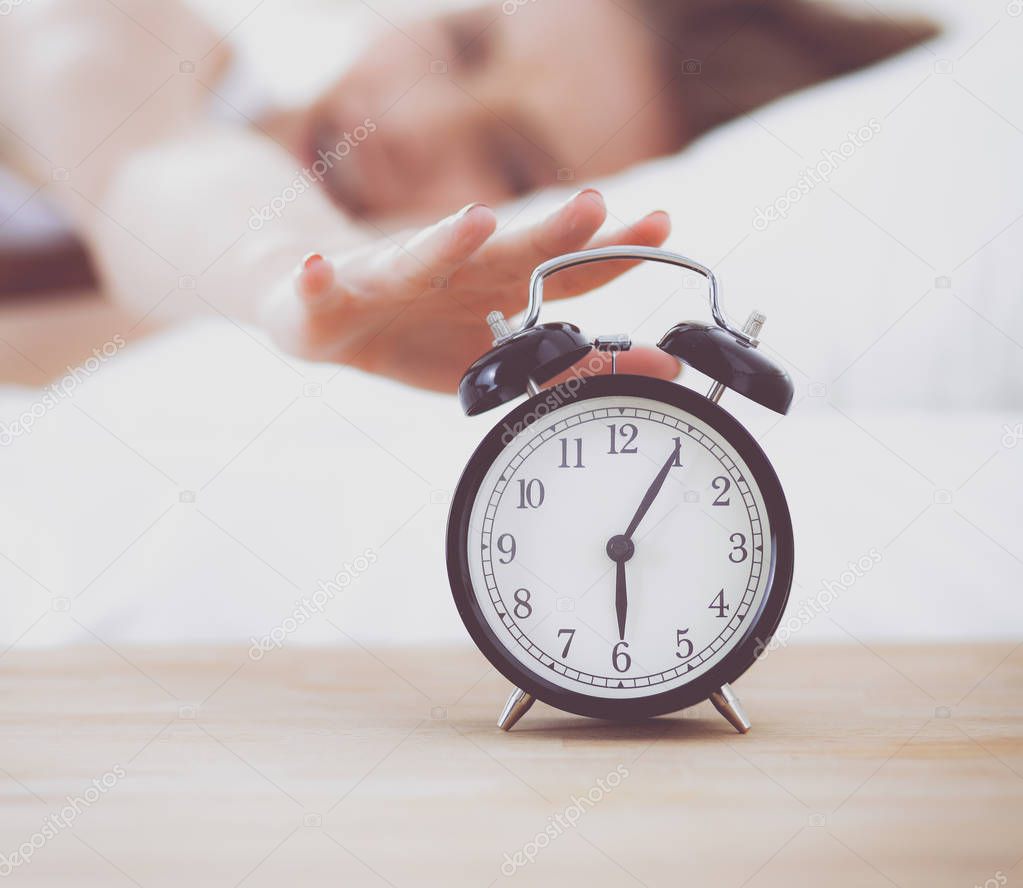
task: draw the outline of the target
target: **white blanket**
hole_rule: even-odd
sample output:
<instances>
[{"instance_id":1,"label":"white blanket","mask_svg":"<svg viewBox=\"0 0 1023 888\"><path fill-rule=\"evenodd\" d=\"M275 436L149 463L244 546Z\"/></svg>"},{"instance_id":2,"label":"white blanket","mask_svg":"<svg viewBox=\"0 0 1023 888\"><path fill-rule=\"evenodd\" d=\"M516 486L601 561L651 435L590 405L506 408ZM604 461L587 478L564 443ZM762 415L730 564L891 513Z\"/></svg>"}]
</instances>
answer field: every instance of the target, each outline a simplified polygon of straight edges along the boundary
<instances>
[{"instance_id":1,"label":"white blanket","mask_svg":"<svg viewBox=\"0 0 1023 888\"><path fill-rule=\"evenodd\" d=\"M614 216L627 220L658 205L672 212L676 228L668 245L716 268L726 309L740 322L754 306L768 313L764 344L791 369L800 400L783 421L731 394L724 402L761 437L787 488L797 531L797 568L789 634L798 639L993 637L1018 635L1023 613L1018 580L1023 557L1023 314L1020 307L1023 243L1023 100L1020 57L1023 18L1000 2L949 6L950 32L940 41L880 67L790 98L715 132L677 157L657 161L604 184ZM288 642L426 642L465 638L445 585L443 532L448 498L468 454L500 413L465 420L452 399L419 393L345 369L285 363L246 333L226 324L203 322L124 350L42 412L31 433L0 449L0 643L240 641L280 627L302 598L371 549L377 560L288 637ZM707 316L703 292L663 267L640 269L595 296L550 308L547 318L577 321L591 334L629 330L636 340L655 341L674 321ZM42 403L43 392L7 388L0 399L0 418ZM828 180L800 186L802 175L829 156ZM876 565L848 583L848 563L879 553ZM801 600L825 601L828 611L802 620ZM704 387L694 373L684 383Z\"/></svg>"}]
</instances>

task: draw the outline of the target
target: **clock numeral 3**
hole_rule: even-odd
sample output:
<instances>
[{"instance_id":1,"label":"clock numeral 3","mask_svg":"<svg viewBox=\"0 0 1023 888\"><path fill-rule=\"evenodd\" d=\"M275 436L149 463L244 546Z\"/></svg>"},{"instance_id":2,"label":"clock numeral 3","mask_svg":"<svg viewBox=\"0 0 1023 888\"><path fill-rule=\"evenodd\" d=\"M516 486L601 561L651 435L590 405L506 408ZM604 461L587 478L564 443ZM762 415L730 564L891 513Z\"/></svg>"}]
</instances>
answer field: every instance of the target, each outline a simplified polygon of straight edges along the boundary
<instances>
[{"instance_id":1,"label":"clock numeral 3","mask_svg":"<svg viewBox=\"0 0 1023 888\"><path fill-rule=\"evenodd\" d=\"M612 664L614 669L618 672L622 673L626 672L631 668L632 660L628 652L629 643L625 641L621 641L614 646L612 653Z\"/></svg>"},{"instance_id":2,"label":"clock numeral 3","mask_svg":"<svg viewBox=\"0 0 1023 888\"><path fill-rule=\"evenodd\" d=\"M716 616L719 618L725 618L726 612L730 610L730 606L724 602L724 589L722 588L712 601L710 605L708 605L708 609L717 610Z\"/></svg>"},{"instance_id":3,"label":"clock numeral 3","mask_svg":"<svg viewBox=\"0 0 1023 888\"><path fill-rule=\"evenodd\" d=\"M507 564L514 560L516 553L516 542L513 535L507 533L499 536L497 542L497 548L500 553L508 558L499 558L500 563Z\"/></svg>"},{"instance_id":4,"label":"clock numeral 3","mask_svg":"<svg viewBox=\"0 0 1023 888\"><path fill-rule=\"evenodd\" d=\"M610 431L610 448L608 453L612 455L623 454L633 454L638 453L638 448L633 445L638 435L638 429L633 423L626 423L619 426L614 424L607 425ZM619 449L619 439L621 439L621 445Z\"/></svg>"},{"instance_id":5,"label":"clock numeral 3","mask_svg":"<svg viewBox=\"0 0 1023 888\"><path fill-rule=\"evenodd\" d=\"M574 438L574 465L570 465L569 460L569 438L560 438L561 450L561 461L558 468L568 468L572 467L579 468L585 467L582 460L582 446L583 442L582 438Z\"/></svg>"},{"instance_id":6,"label":"clock numeral 3","mask_svg":"<svg viewBox=\"0 0 1023 888\"><path fill-rule=\"evenodd\" d=\"M518 588L514 594L515 604L512 611L517 619L525 619L531 616L533 611L530 601L530 593L528 589L522 588Z\"/></svg>"},{"instance_id":7,"label":"clock numeral 3","mask_svg":"<svg viewBox=\"0 0 1023 888\"><path fill-rule=\"evenodd\" d=\"M747 559L749 553L746 547L746 536L738 532L733 534L728 538L733 544L733 548L729 555L729 560L735 563L742 563Z\"/></svg>"},{"instance_id":8,"label":"clock numeral 3","mask_svg":"<svg viewBox=\"0 0 1023 888\"><path fill-rule=\"evenodd\" d=\"M692 641L684 636L690 631L688 627L684 629L678 629L676 635L676 644L679 649L675 654L677 658L684 660L692 656L694 649L694 645ZM682 649L684 644L685 648L684 653Z\"/></svg>"},{"instance_id":9,"label":"clock numeral 3","mask_svg":"<svg viewBox=\"0 0 1023 888\"><path fill-rule=\"evenodd\" d=\"M543 503L545 496L545 489L541 479L532 479L528 481L521 479L517 481L519 488L519 503L517 508L521 509L532 508L539 508Z\"/></svg>"},{"instance_id":10,"label":"clock numeral 3","mask_svg":"<svg viewBox=\"0 0 1023 888\"><path fill-rule=\"evenodd\" d=\"M560 629L557 634L559 638L563 636L567 636L567 641L566 641L561 655L563 659L567 658L576 631L576 629Z\"/></svg>"}]
</instances>

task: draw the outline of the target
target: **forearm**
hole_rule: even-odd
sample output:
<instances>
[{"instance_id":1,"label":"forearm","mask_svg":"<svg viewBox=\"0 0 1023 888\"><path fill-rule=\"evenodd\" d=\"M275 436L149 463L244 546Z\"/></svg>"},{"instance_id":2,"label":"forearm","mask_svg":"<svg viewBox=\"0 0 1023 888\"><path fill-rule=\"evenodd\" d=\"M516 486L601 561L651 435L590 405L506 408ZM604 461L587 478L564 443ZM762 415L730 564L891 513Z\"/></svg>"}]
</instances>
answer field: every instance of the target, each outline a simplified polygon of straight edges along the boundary
<instances>
[{"instance_id":1,"label":"forearm","mask_svg":"<svg viewBox=\"0 0 1023 888\"><path fill-rule=\"evenodd\" d=\"M168 318L196 312L217 311L247 322L257 318L265 294L292 272L304 254L309 251L340 252L364 241L364 236L332 204L295 159L260 134L231 126L209 123L130 156L111 178L107 191L83 231L111 293L143 314L162 298L159 315Z\"/></svg>"}]
</instances>

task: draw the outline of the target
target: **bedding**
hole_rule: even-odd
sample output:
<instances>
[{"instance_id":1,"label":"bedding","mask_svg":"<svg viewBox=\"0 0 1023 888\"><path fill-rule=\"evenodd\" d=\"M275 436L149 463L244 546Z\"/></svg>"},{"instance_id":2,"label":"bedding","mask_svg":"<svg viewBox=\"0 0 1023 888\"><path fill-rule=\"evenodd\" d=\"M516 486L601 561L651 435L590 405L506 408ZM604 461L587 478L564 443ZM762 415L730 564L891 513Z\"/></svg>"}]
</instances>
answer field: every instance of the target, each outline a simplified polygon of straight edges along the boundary
<instances>
[{"instance_id":1,"label":"bedding","mask_svg":"<svg viewBox=\"0 0 1023 888\"><path fill-rule=\"evenodd\" d=\"M793 415L781 420L731 394L722 402L761 438L788 490L797 540L797 570L785 640L1005 638L1017 635L1023 613L1018 581L1023 535L1023 315L1022 308L1023 188L1019 37L1023 22L1000 3L932 7L951 25L942 39L884 65L788 98L712 133L680 155L653 162L603 184L613 215L625 221L648 209L653 195L672 213L675 227L669 246L715 268L729 312L740 322L753 307L768 313L763 345L790 368L798 391ZM284 360L253 332L207 320L117 350L44 410L25 435L0 448L0 529L7 558L0 558L0 643L248 641L268 633L357 558L371 551L376 559L288 637L286 643L406 643L465 639L443 575L442 544L447 502L462 465L497 416L462 418L454 399L417 392L349 370ZM640 268L592 297L550 306L545 318L578 322L591 335L629 330L635 340L654 341L678 319L706 317L706 297L695 281L662 267ZM0 416L9 418L42 403L42 390L7 387L0 394ZM551 195L533 201L526 212L536 214ZM706 385L694 372L685 384Z\"/></svg>"}]
</instances>

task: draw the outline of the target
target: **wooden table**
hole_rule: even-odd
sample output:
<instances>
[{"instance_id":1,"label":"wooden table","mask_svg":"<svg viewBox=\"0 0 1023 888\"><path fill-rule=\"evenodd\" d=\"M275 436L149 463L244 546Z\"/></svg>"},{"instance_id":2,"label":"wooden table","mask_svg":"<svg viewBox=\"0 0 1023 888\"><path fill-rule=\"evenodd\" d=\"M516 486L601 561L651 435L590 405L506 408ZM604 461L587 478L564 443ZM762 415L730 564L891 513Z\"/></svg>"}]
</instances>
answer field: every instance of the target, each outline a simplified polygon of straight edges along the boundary
<instances>
[{"instance_id":1,"label":"wooden table","mask_svg":"<svg viewBox=\"0 0 1023 888\"><path fill-rule=\"evenodd\" d=\"M747 736L735 734L707 703L682 715L626 727L568 716L539 705L507 736L493 726L508 686L473 649L278 649L253 662L242 648L107 648L9 652L2 658L0 762L0 864L38 833L28 861L11 867L11 885L314 885L790 886L818 882L830 886L1012 886L1023 877L1023 648L995 645L795 647L773 651L736 686L755 725Z\"/></svg>"}]
</instances>

